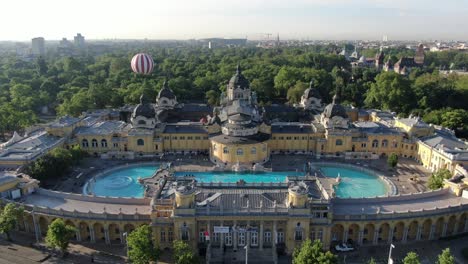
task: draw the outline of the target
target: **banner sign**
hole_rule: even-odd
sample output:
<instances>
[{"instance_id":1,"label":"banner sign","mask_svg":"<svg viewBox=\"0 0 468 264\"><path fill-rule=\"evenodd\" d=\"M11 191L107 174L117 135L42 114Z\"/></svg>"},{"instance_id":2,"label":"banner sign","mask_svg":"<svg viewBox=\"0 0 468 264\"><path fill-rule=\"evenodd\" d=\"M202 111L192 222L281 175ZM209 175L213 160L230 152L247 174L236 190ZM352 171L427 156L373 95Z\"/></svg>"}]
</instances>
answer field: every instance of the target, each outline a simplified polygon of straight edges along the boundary
<instances>
[{"instance_id":1,"label":"banner sign","mask_svg":"<svg viewBox=\"0 0 468 264\"><path fill-rule=\"evenodd\" d=\"M214 226L214 233L229 233L230 229L230 227L226 226Z\"/></svg>"}]
</instances>

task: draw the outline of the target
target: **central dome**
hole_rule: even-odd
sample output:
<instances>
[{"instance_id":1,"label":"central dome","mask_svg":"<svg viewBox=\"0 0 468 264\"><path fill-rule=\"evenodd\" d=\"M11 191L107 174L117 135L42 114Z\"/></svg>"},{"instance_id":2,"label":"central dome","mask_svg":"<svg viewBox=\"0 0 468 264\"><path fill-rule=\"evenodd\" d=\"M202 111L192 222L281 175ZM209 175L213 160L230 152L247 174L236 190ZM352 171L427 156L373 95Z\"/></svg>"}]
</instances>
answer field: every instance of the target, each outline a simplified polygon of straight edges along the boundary
<instances>
[{"instance_id":1,"label":"central dome","mask_svg":"<svg viewBox=\"0 0 468 264\"><path fill-rule=\"evenodd\" d=\"M327 105L324 110L324 113L325 117L330 118L334 117L335 116L339 116L345 118L347 118L347 114L345 108L341 105L339 103L339 97L336 93L333 98L333 99L332 103Z\"/></svg>"},{"instance_id":2,"label":"central dome","mask_svg":"<svg viewBox=\"0 0 468 264\"><path fill-rule=\"evenodd\" d=\"M141 95L140 100L140 104L138 104L135 108L133 113L133 117L142 116L148 118L154 118L156 113L154 108L152 104L147 101L144 95Z\"/></svg>"},{"instance_id":3,"label":"central dome","mask_svg":"<svg viewBox=\"0 0 468 264\"><path fill-rule=\"evenodd\" d=\"M244 89L248 89L249 87L249 81L243 76L239 65L238 64L236 73L232 76L229 82L229 88L234 89L239 88Z\"/></svg>"}]
</instances>

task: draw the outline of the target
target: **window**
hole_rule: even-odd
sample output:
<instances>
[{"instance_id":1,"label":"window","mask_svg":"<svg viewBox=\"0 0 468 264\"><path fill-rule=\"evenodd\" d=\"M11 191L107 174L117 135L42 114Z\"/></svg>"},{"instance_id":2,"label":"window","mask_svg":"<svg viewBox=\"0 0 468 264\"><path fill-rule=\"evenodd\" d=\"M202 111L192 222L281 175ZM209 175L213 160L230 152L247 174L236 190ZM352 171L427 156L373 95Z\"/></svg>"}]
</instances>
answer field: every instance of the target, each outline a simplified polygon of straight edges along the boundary
<instances>
[{"instance_id":1,"label":"window","mask_svg":"<svg viewBox=\"0 0 468 264\"><path fill-rule=\"evenodd\" d=\"M173 242L173 232L171 228L168 232L168 242Z\"/></svg>"},{"instance_id":2,"label":"window","mask_svg":"<svg viewBox=\"0 0 468 264\"><path fill-rule=\"evenodd\" d=\"M82 146L83 148L87 148L89 145L88 144L88 140L87 139L83 139L82 142Z\"/></svg>"},{"instance_id":3,"label":"window","mask_svg":"<svg viewBox=\"0 0 468 264\"><path fill-rule=\"evenodd\" d=\"M180 136L179 139L181 140L185 140L185 136Z\"/></svg>"},{"instance_id":4,"label":"window","mask_svg":"<svg viewBox=\"0 0 468 264\"><path fill-rule=\"evenodd\" d=\"M378 148L379 142L378 140L373 140L372 143L372 148Z\"/></svg>"},{"instance_id":5,"label":"window","mask_svg":"<svg viewBox=\"0 0 468 264\"><path fill-rule=\"evenodd\" d=\"M284 140L284 137L279 137L280 140Z\"/></svg>"},{"instance_id":6,"label":"window","mask_svg":"<svg viewBox=\"0 0 468 264\"><path fill-rule=\"evenodd\" d=\"M276 140L276 137L272 137L273 140Z\"/></svg>"},{"instance_id":7,"label":"window","mask_svg":"<svg viewBox=\"0 0 468 264\"><path fill-rule=\"evenodd\" d=\"M294 140L298 140L300 138L298 137L294 137Z\"/></svg>"},{"instance_id":8,"label":"window","mask_svg":"<svg viewBox=\"0 0 468 264\"><path fill-rule=\"evenodd\" d=\"M165 141L166 140L169 140L171 138L168 136L164 136Z\"/></svg>"},{"instance_id":9,"label":"window","mask_svg":"<svg viewBox=\"0 0 468 264\"><path fill-rule=\"evenodd\" d=\"M250 240L250 242L252 246L257 246L258 244L258 233L256 232L251 232L250 237L251 242Z\"/></svg>"},{"instance_id":10,"label":"window","mask_svg":"<svg viewBox=\"0 0 468 264\"><path fill-rule=\"evenodd\" d=\"M307 140L307 137L303 136L302 139L303 140Z\"/></svg>"},{"instance_id":11,"label":"window","mask_svg":"<svg viewBox=\"0 0 468 264\"><path fill-rule=\"evenodd\" d=\"M188 229L184 228L182 230L181 237L182 235L182 240L185 241L189 240L189 233Z\"/></svg>"},{"instance_id":12,"label":"window","mask_svg":"<svg viewBox=\"0 0 468 264\"><path fill-rule=\"evenodd\" d=\"M384 139L382 142L382 147L388 147L388 140Z\"/></svg>"},{"instance_id":13,"label":"window","mask_svg":"<svg viewBox=\"0 0 468 264\"><path fill-rule=\"evenodd\" d=\"M263 145L262 148L262 152L266 152L267 148L266 145Z\"/></svg>"},{"instance_id":14,"label":"window","mask_svg":"<svg viewBox=\"0 0 468 264\"><path fill-rule=\"evenodd\" d=\"M158 145L156 143L155 147L155 150L158 150Z\"/></svg>"},{"instance_id":15,"label":"window","mask_svg":"<svg viewBox=\"0 0 468 264\"><path fill-rule=\"evenodd\" d=\"M223 149L223 153L226 154L230 153L229 152L229 151L228 147L224 147Z\"/></svg>"},{"instance_id":16,"label":"window","mask_svg":"<svg viewBox=\"0 0 468 264\"><path fill-rule=\"evenodd\" d=\"M277 243L284 243L284 232L280 231L277 233Z\"/></svg>"},{"instance_id":17,"label":"window","mask_svg":"<svg viewBox=\"0 0 468 264\"><path fill-rule=\"evenodd\" d=\"M107 148L107 140L106 139L102 139L101 142L101 147L106 148Z\"/></svg>"},{"instance_id":18,"label":"window","mask_svg":"<svg viewBox=\"0 0 468 264\"><path fill-rule=\"evenodd\" d=\"M245 239L246 237L246 233L244 232L239 232L238 235L238 245L240 246L244 246L246 241Z\"/></svg>"},{"instance_id":19,"label":"window","mask_svg":"<svg viewBox=\"0 0 468 264\"><path fill-rule=\"evenodd\" d=\"M341 139L337 139L336 142L336 146L340 146L343 145L343 141Z\"/></svg>"},{"instance_id":20,"label":"window","mask_svg":"<svg viewBox=\"0 0 468 264\"><path fill-rule=\"evenodd\" d=\"M217 149L217 145L215 144L213 144L213 151L216 151Z\"/></svg>"},{"instance_id":21,"label":"window","mask_svg":"<svg viewBox=\"0 0 468 264\"><path fill-rule=\"evenodd\" d=\"M251 154L256 154L256 147L252 147L251 150Z\"/></svg>"},{"instance_id":22,"label":"window","mask_svg":"<svg viewBox=\"0 0 468 264\"><path fill-rule=\"evenodd\" d=\"M270 231L266 231L265 233L264 231L264 242L267 243L271 243L271 233Z\"/></svg>"},{"instance_id":23,"label":"window","mask_svg":"<svg viewBox=\"0 0 468 264\"><path fill-rule=\"evenodd\" d=\"M303 232L300 224L298 221L295 232L295 236L294 236L296 241L299 241L303 239Z\"/></svg>"},{"instance_id":24,"label":"window","mask_svg":"<svg viewBox=\"0 0 468 264\"><path fill-rule=\"evenodd\" d=\"M92 139L92 147L94 148L98 147L98 143L96 139Z\"/></svg>"},{"instance_id":25,"label":"window","mask_svg":"<svg viewBox=\"0 0 468 264\"><path fill-rule=\"evenodd\" d=\"M199 242L204 243L206 240L206 238L203 230L202 229L199 233Z\"/></svg>"},{"instance_id":26,"label":"window","mask_svg":"<svg viewBox=\"0 0 468 264\"><path fill-rule=\"evenodd\" d=\"M189 140L193 140L193 137L192 136L188 136L187 139Z\"/></svg>"},{"instance_id":27,"label":"window","mask_svg":"<svg viewBox=\"0 0 468 264\"><path fill-rule=\"evenodd\" d=\"M324 145L321 145L321 151L325 150L324 149Z\"/></svg>"},{"instance_id":28,"label":"window","mask_svg":"<svg viewBox=\"0 0 468 264\"><path fill-rule=\"evenodd\" d=\"M116 148L120 147L119 146L119 144L117 143L113 143L113 147Z\"/></svg>"},{"instance_id":29,"label":"window","mask_svg":"<svg viewBox=\"0 0 468 264\"><path fill-rule=\"evenodd\" d=\"M362 148L366 148L367 146L367 144L366 143L362 143L361 146Z\"/></svg>"},{"instance_id":30,"label":"window","mask_svg":"<svg viewBox=\"0 0 468 264\"><path fill-rule=\"evenodd\" d=\"M219 242L220 240L220 233L213 233L213 241L215 242Z\"/></svg>"},{"instance_id":31,"label":"window","mask_svg":"<svg viewBox=\"0 0 468 264\"><path fill-rule=\"evenodd\" d=\"M177 140L177 136L173 136L172 138L173 140Z\"/></svg>"},{"instance_id":32,"label":"window","mask_svg":"<svg viewBox=\"0 0 468 264\"><path fill-rule=\"evenodd\" d=\"M232 246L232 232L228 232L230 233L226 233L224 238L225 240L226 247L227 246Z\"/></svg>"},{"instance_id":33,"label":"window","mask_svg":"<svg viewBox=\"0 0 468 264\"><path fill-rule=\"evenodd\" d=\"M146 121L142 120L139 120L138 123L140 125L146 125Z\"/></svg>"},{"instance_id":34,"label":"window","mask_svg":"<svg viewBox=\"0 0 468 264\"><path fill-rule=\"evenodd\" d=\"M144 140L142 139L138 139L137 141L137 145L140 146L144 146Z\"/></svg>"},{"instance_id":35,"label":"window","mask_svg":"<svg viewBox=\"0 0 468 264\"><path fill-rule=\"evenodd\" d=\"M243 155L243 149L242 148L238 148L236 152L237 155Z\"/></svg>"},{"instance_id":36,"label":"window","mask_svg":"<svg viewBox=\"0 0 468 264\"><path fill-rule=\"evenodd\" d=\"M291 140L291 137L286 137L286 140Z\"/></svg>"},{"instance_id":37,"label":"window","mask_svg":"<svg viewBox=\"0 0 468 264\"><path fill-rule=\"evenodd\" d=\"M195 139L196 140L200 140L202 138L200 136L196 136Z\"/></svg>"},{"instance_id":38,"label":"window","mask_svg":"<svg viewBox=\"0 0 468 264\"><path fill-rule=\"evenodd\" d=\"M163 229L160 233L160 241L162 242L166 242L166 234L164 230Z\"/></svg>"},{"instance_id":39,"label":"window","mask_svg":"<svg viewBox=\"0 0 468 264\"><path fill-rule=\"evenodd\" d=\"M209 138L206 136L204 136L203 139L206 140Z\"/></svg>"},{"instance_id":40,"label":"window","mask_svg":"<svg viewBox=\"0 0 468 264\"><path fill-rule=\"evenodd\" d=\"M399 147L398 146L398 143L394 140L392 143L392 147L395 148Z\"/></svg>"}]
</instances>

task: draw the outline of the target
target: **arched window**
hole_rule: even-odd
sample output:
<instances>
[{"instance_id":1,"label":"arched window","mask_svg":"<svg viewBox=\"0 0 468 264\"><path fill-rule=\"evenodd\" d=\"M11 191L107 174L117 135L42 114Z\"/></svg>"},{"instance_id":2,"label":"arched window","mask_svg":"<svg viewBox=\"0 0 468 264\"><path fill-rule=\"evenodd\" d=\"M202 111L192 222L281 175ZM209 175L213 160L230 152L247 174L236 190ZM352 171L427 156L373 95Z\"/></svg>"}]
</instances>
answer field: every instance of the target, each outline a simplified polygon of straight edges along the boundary
<instances>
[{"instance_id":1,"label":"arched window","mask_svg":"<svg viewBox=\"0 0 468 264\"><path fill-rule=\"evenodd\" d=\"M146 121L144 120L139 120L138 123L140 125L146 125Z\"/></svg>"},{"instance_id":2,"label":"arched window","mask_svg":"<svg viewBox=\"0 0 468 264\"><path fill-rule=\"evenodd\" d=\"M230 153L229 152L229 151L228 147L224 147L223 149L223 153L226 154Z\"/></svg>"},{"instance_id":3,"label":"arched window","mask_svg":"<svg viewBox=\"0 0 468 264\"><path fill-rule=\"evenodd\" d=\"M138 139L137 141L137 145L140 146L144 146L144 140L142 139Z\"/></svg>"},{"instance_id":4,"label":"arched window","mask_svg":"<svg viewBox=\"0 0 468 264\"><path fill-rule=\"evenodd\" d=\"M243 155L243 149L242 148L238 148L236 152L237 155Z\"/></svg>"},{"instance_id":5,"label":"arched window","mask_svg":"<svg viewBox=\"0 0 468 264\"><path fill-rule=\"evenodd\" d=\"M398 146L398 142L397 144L396 140L393 140L392 145L393 148L397 148Z\"/></svg>"},{"instance_id":6,"label":"arched window","mask_svg":"<svg viewBox=\"0 0 468 264\"><path fill-rule=\"evenodd\" d=\"M388 147L388 140L384 139L382 142L382 147Z\"/></svg>"},{"instance_id":7,"label":"arched window","mask_svg":"<svg viewBox=\"0 0 468 264\"><path fill-rule=\"evenodd\" d=\"M379 141L377 140L373 140L372 142L372 146L373 148L377 148L379 144Z\"/></svg>"},{"instance_id":8,"label":"arched window","mask_svg":"<svg viewBox=\"0 0 468 264\"><path fill-rule=\"evenodd\" d=\"M89 146L88 141L87 139L83 139L82 142L82 147L87 148Z\"/></svg>"},{"instance_id":9,"label":"arched window","mask_svg":"<svg viewBox=\"0 0 468 264\"><path fill-rule=\"evenodd\" d=\"M337 139L336 142L336 146L340 146L343 145L343 141L341 139Z\"/></svg>"},{"instance_id":10,"label":"arched window","mask_svg":"<svg viewBox=\"0 0 468 264\"><path fill-rule=\"evenodd\" d=\"M251 150L251 154L256 154L256 147L252 147Z\"/></svg>"},{"instance_id":11,"label":"arched window","mask_svg":"<svg viewBox=\"0 0 468 264\"><path fill-rule=\"evenodd\" d=\"M102 139L101 142L101 147L102 147L106 148L107 146L107 140L106 139Z\"/></svg>"},{"instance_id":12,"label":"arched window","mask_svg":"<svg viewBox=\"0 0 468 264\"><path fill-rule=\"evenodd\" d=\"M96 139L92 139L92 147L94 148L98 147L98 143Z\"/></svg>"}]
</instances>

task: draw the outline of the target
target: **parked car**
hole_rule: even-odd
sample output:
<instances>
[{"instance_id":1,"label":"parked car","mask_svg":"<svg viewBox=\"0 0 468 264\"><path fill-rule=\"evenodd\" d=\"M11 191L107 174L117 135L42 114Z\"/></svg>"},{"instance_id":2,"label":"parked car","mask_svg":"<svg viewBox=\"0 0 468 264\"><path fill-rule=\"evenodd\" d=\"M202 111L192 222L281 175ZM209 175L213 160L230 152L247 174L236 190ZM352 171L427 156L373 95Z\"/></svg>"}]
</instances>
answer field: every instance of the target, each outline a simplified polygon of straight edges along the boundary
<instances>
[{"instance_id":1,"label":"parked car","mask_svg":"<svg viewBox=\"0 0 468 264\"><path fill-rule=\"evenodd\" d=\"M337 251L344 252L353 251L354 249L353 247L346 244L347 243L343 243L341 244L337 244L335 247L335 248Z\"/></svg>"}]
</instances>

